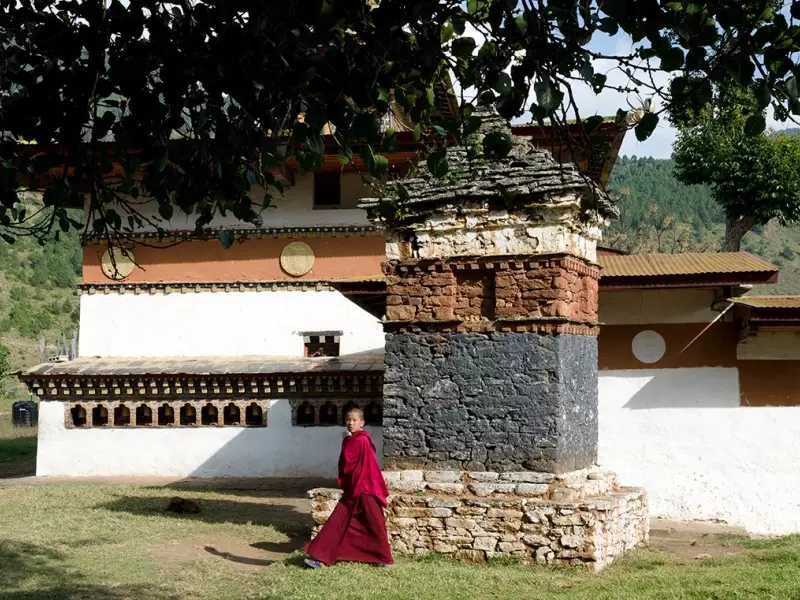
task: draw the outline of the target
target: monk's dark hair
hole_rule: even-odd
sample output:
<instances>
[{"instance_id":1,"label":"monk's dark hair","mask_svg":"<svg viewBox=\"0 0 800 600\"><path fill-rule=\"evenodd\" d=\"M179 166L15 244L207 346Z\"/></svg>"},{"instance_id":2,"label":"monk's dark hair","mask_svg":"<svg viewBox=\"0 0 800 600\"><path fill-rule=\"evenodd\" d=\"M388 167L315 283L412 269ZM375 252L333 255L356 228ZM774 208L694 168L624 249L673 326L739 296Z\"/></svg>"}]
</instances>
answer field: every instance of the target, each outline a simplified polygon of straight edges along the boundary
<instances>
[{"instance_id":1,"label":"monk's dark hair","mask_svg":"<svg viewBox=\"0 0 800 600\"><path fill-rule=\"evenodd\" d=\"M353 414L353 413L357 414L362 421L365 420L364 413L362 409L357 407L352 407L347 411L347 415Z\"/></svg>"}]
</instances>

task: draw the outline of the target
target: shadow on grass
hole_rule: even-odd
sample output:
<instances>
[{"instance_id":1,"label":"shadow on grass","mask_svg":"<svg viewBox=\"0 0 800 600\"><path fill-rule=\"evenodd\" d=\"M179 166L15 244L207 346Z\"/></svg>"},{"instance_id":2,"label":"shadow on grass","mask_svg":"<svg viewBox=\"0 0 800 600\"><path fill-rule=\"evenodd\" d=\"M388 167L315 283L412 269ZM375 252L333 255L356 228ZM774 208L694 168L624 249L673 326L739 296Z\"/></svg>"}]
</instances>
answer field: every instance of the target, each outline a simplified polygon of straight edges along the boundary
<instances>
[{"instance_id":1,"label":"shadow on grass","mask_svg":"<svg viewBox=\"0 0 800 600\"><path fill-rule=\"evenodd\" d=\"M66 554L43 546L14 540L0 540L0 597L4 600L81 600L89 598L93 600L121 600L133 598L140 600L180 600L180 596L172 594L151 583L144 585L107 585L88 583L81 574L66 568Z\"/></svg>"},{"instance_id":2,"label":"shadow on grass","mask_svg":"<svg viewBox=\"0 0 800 600\"><path fill-rule=\"evenodd\" d=\"M35 474L36 464L37 438L35 432L29 434L29 430L4 425L0 430L0 479L33 475Z\"/></svg>"},{"instance_id":3,"label":"shadow on grass","mask_svg":"<svg viewBox=\"0 0 800 600\"><path fill-rule=\"evenodd\" d=\"M205 546L203 550L212 555L239 564L251 566L267 566L278 563L289 564L295 555L305 544L307 538L303 536L291 537L288 542L258 542L249 545L254 549L270 553L279 554L284 556L273 558L257 558L250 556L239 556L229 552L220 550L212 546ZM303 565L302 559L305 555L301 553L302 557L299 560L299 565Z\"/></svg>"},{"instance_id":4,"label":"shadow on grass","mask_svg":"<svg viewBox=\"0 0 800 600\"><path fill-rule=\"evenodd\" d=\"M169 489L178 492L188 492L196 490L215 491L226 494L239 496L302 499L307 499L307 491L316 488L338 488L336 479L325 478L287 477L283 478L269 477L267 478L218 478L212 479L192 478L152 488L163 490Z\"/></svg>"},{"instance_id":5,"label":"shadow on grass","mask_svg":"<svg viewBox=\"0 0 800 600\"><path fill-rule=\"evenodd\" d=\"M117 499L96 507L108 510L142 516L158 516L184 520L192 520L216 524L225 523L267 526L290 537L297 536L309 536L314 523L309 514L299 510L297 506L291 503L252 502L194 497L200 508L200 514L180 514L164 511L172 496L141 497L133 496L122 496ZM191 492L185 496L191 498Z\"/></svg>"}]
</instances>

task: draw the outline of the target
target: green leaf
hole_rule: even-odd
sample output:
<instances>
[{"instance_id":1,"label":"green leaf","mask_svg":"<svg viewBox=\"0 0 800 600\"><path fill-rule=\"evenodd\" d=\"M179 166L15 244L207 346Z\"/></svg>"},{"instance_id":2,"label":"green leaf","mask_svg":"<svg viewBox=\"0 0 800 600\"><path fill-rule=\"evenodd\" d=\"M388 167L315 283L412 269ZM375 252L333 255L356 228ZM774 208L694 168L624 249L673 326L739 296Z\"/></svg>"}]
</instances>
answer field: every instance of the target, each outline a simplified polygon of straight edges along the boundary
<instances>
[{"instance_id":1,"label":"green leaf","mask_svg":"<svg viewBox=\"0 0 800 600\"><path fill-rule=\"evenodd\" d=\"M372 163L373 161L372 167L370 171L372 175L379 178L388 170L389 164L388 158L379 154L374 154Z\"/></svg>"},{"instance_id":2,"label":"green leaf","mask_svg":"<svg viewBox=\"0 0 800 600\"><path fill-rule=\"evenodd\" d=\"M443 44L449 42L452 38L454 34L454 28L452 23L448 21L442 26L440 35L440 39Z\"/></svg>"},{"instance_id":3,"label":"green leaf","mask_svg":"<svg viewBox=\"0 0 800 600\"><path fill-rule=\"evenodd\" d=\"M766 130L766 120L762 114L755 114L747 118L744 125L744 131L747 136L752 137L758 136Z\"/></svg>"},{"instance_id":4,"label":"green leaf","mask_svg":"<svg viewBox=\"0 0 800 600\"><path fill-rule=\"evenodd\" d=\"M670 85L670 93L673 98L677 96L681 96L686 89L688 82L687 78L683 76L678 76L671 80Z\"/></svg>"},{"instance_id":5,"label":"green leaf","mask_svg":"<svg viewBox=\"0 0 800 600\"><path fill-rule=\"evenodd\" d=\"M479 13L485 13L489 0L467 0L467 11L469 14L476 15Z\"/></svg>"},{"instance_id":6,"label":"green leaf","mask_svg":"<svg viewBox=\"0 0 800 600\"><path fill-rule=\"evenodd\" d=\"M553 110L559 106L563 99L563 93L558 89L553 87L547 79L541 79L535 83L534 88L536 95L538 104L545 110L549 112Z\"/></svg>"},{"instance_id":7,"label":"green leaf","mask_svg":"<svg viewBox=\"0 0 800 600\"><path fill-rule=\"evenodd\" d=\"M482 122L481 118L476 116L472 116L467 119L465 124L463 134L465 137L473 134L479 130Z\"/></svg>"},{"instance_id":8,"label":"green leaf","mask_svg":"<svg viewBox=\"0 0 800 600\"><path fill-rule=\"evenodd\" d=\"M607 76L601 73L597 73L591 77L591 84L595 93L599 93L603 89L606 84L607 80Z\"/></svg>"},{"instance_id":9,"label":"green leaf","mask_svg":"<svg viewBox=\"0 0 800 600\"><path fill-rule=\"evenodd\" d=\"M421 134L421 127L418 123L414 128L413 133L413 138L415 142L420 140Z\"/></svg>"},{"instance_id":10,"label":"green leaf","mask_svg":"<svg viewBox=\"0 0 800 600\"><path fill-rule=\"evenodd\" d=\"M680 69L684 63L684 52L679 48L673 47L660 55L660 61L661 68L668 72Z\"/></svg>"},{"instance_id":11,"label":"green leaf","mask_svg":"<svg viewBox=\"0 0 800 600\"><path fill-rule=\"evenodd\" d=\"M595 115L588 118L583 121L583 126L585 131L589 135L593 132L603 123L604 119L601 115Z\"/></svg>"},{"instance_id":12,"label":"green leaf","mask_svg":"<svg viewBox=\"0 0 800 600\"><path fill-rule=\"evenodd\" d=\"M649 138L654 131L659 121L658 115L654 113L646 112L639 123L635 126L635 134L638 141L642 142Z\"/></svg>"},{"instance_id":13,"label":"green leaf","mask_svg":"<svg viewBox=\"0 0 800 600\"><path fill-rule=\"evenodd\" d=\"M229 230L221 230L219 236L220 241L225 249L227 249L231 247L235 239L235 233Z\"/></svg>"},{"instance_id":14,"label":"green leaf","mask_svg":"<svg viewBox=\"0 0 800 600\"><path fill-rule=\"evenodd\" d=\"M792 100L798 100L798 96L800 95L800 86L796 76L791 76L785 81L786 90Z\"/></svg>"},{"instance_id":15,"label":"green leaf","mask_svg":"<svg viewBox=\"0 0 800 600\"><path fill-rule=\"evenodd\" d=\"M445 176L449 170L449 164L445 149L439 149L429 155L426 162L431 175L435 178L441 178Z\"/></svg>"},{"instance_id":16,"label":"green leaf","mask_svg":"<svg viewBox=\"0 0 800 600\"><path fill-rule=\"evenodd\" d=\"M174 210L172 204L162 204L164 205L159 205L158 210L160 216L165 220L170 221L172 218Z\"/></svg>"},{"instance_id":17,"label":"green leaf","mask_svg":"<svg viewBox=\"0 0 800 600\"><path fill-rule=\"evenodd\" d=\"M487 158L494 159L503 158L509 154L513 146L512 139L508 133L496 131L488 134L484 137L483 142L484 153Z\"/></svg>"},{"instance_id":18,"label":"green leaf","mask_svg":"<svg viewBox=\"0 0 800 600\"><path fill-rule=\"evenodd\" d=\"M154 155L153 164L156 171L158 173L162 172L166 167L168 163L168 148L164 147L159 147L154 150Z\"/></svg>"},{"instance_id":19,"label":"green leaf","mask_svg":"<svg viewBox=\"0 0 800 600\"><path fill-rule=\"evenodd\" d=\"M451 51L454 56L465 59L472 55L476 47L476 43L474 39L468 36L459 38L453 41L451 45Z\"/></svg>"},{"instance_id":20,"label":"green leaf","mask_svg":"<svg viewBox=\"0 0 800 600\"><path fill-rule=\"evenodd\" d=\"M603 32L609 34L607 35L613 36L617 34L619 30L619 26L615 19L607 17L600 20L598 24L598 29Z\"/></svg>"},{"instance_id":21,"label":"green leaf","mask_svg":"<svg viewBox=\"0 0 800 600\"><path fill-rule=\"evenodd\" d=\"M505 72L501 72L497 74L497 78L492 87L498 94L502 95L506 95L510 91L512 84L511 77Z\"/></svg>"},{"instance_id":22,"label":"green leaf","mask_svg":"<svg viewBox=\"0 0 800 600\"><path fill-rule=\"evenodd\" d=\"M579 71L580 74L585 81L590 82L594 74L594 68L590 60L587 59L581 67Z\"/></svg>"},{"instance_id":23,"label":"green leaf","mask_svg":"<svg viewBox=\"0 0 800 600\"><path fill-rule=\"evenodd\" d=\"M758 105L758 109L762 110L768 107L771 101L771 93L769 87L766 82L762 80L760 84L756 88L755 93ZM788 92L788 85L787 90Z\"/></svg>"}]
</instances>

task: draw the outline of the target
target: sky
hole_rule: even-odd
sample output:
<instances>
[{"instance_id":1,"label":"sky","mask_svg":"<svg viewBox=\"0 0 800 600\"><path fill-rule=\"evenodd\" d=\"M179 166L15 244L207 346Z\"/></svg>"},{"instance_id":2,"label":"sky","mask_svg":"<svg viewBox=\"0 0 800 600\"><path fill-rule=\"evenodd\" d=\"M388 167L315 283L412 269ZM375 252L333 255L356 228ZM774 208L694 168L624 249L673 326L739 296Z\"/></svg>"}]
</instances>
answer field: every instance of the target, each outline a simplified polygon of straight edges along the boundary
<instances>
[{"instance_id":1,"label":"sky","mask_svg":"<svg viewBox=\"0 0 800 600\"><path fill-rule=\"evenodd\" d=\"M586 84L573 82L573 91L582 119L598 114L605 117L614 117L619 107L628 110L632 107L640 107L647 96L643 91L641 97L634 94L626 95L613 90L605 89L598 95ZM631 129L626 135L619 155L651 156L657 158L669 158L672 152L672 146L676 132L663 118L653 133L645 142L639 142ZM632 40L626 35L621 33L612 37L605 34L596 34L589 47L595 52L607 55L627 55L632 53ZM595 73L606 73L610 85L633 87L626 75L616 68L616 63L604 60L594 60ZM468 25L465 34L475 38L479 49L484 37ZM655 79L658 84L668 85L669 79L668 73L663 73ZM528 122L532 120L529 112L513 122ZM457 82L454 86L458 95L459 89ZM465 97L469 98L470 94L465 92Z\"/></svg>"}]
</instances>

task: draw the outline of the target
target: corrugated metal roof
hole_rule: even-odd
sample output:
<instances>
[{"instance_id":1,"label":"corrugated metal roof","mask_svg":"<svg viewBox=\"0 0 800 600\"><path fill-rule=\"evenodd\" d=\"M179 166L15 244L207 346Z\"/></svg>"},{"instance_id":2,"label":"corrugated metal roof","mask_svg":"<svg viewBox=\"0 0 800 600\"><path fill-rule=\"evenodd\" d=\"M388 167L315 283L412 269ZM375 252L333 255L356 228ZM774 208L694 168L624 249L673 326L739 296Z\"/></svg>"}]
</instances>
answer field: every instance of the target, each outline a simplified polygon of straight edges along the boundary
<instances>
[{"instance_id":1,"label":"corrugated metal roof","mask_svg":"<svg viewBox=\"0 0 800 600\"><path fill-rule=\"evenodd\" d=\"M740 304L754 308L798 309L800 309L800 295L776 295L774 296L745 296L732 299L735 303Z\"/></svg>"},{"instance_id":2,"label":"corrugated metal roof","mask_svg":"<svg viewBox=\"0 0 800 600\"><path fill-rule=\"evenodd\" d=\"M600 277L632 277L713 274L769 272L778 272L780 268L765 260L745 252L733 252L731 253L694 253L672 254L607 255L598 256L598 262L603 268Z\"/></svg>"}]
</instances>

